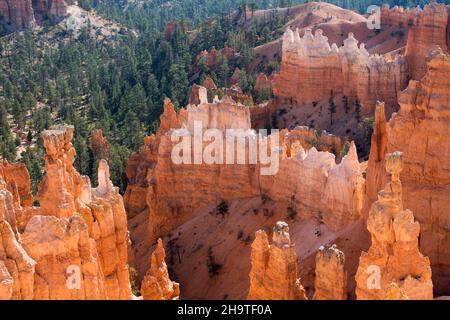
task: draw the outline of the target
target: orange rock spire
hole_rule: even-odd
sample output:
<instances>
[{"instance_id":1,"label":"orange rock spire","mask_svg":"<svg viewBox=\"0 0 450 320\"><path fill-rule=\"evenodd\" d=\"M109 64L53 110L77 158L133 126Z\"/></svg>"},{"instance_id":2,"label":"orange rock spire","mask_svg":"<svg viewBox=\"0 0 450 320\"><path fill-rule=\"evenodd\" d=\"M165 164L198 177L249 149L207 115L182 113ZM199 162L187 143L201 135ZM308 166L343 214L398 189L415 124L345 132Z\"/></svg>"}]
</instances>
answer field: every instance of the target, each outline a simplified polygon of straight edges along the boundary
<instances>
[{"instance_id":1,"label":"orange rock spire","mask_svg":"<svg viewBox=\"0 0 450 320\"><path fill-rule=\"evenodd\" d=\"M356 294L358 299L373 299L377 300L398 298L402 296L408 299L433 299L433 285L431 279L431 271L429 259L421 254L418 247L418 239L420 231L420 224L414 220L413 212L403 209L402 194L402 185L399 178L403 167L403 154L399 152L394 153L386 155L386 169L391 176L390 182L386 185L385 189L379 192L378 201L372 205L367 222L367 228L371 234L372 242L369 252L363 252L361 256L358 270L356 276Z\"/></svg>"},{"instance_id":2,"label":"orange rock spire","mask_svg":"<svg viewBox=\"0 0 450 320\"><path fill-rule=\"evenodd\" d=\"M165 252L162 240L158 239L157 245L151 257L151 266L144 278L141 287L141 294L144 300L175 300L179 298L180 293L179 284L170 280L166 263L165 262Z\"/></svg>"},{"instance_id":3,"label":"orange rock spire","mask_svg":"<svg viewBox=\"0 0 450 320\"><path fill-rule=\"evenodd\" d=\"M337 249L336 245L331 245L333 246L321 247L316 256L316 268L315 272L316 276L315 281L315 290L314 299L319 300L347 300L347 273L345 269L345 257L343 252Z\"/></svg>"},{"instance_id":4,"label":"orange rock spire","mask_svg":"<svg viewBox=\"0 0 450 320\"><path fill-rule=\"evenodd\" d=\"M127 262L127 220L122 198L109 179L109 166L103 159L99 164L99 187L91 188L89 178L81 176L73 166L75 151L72 145L73 126L56 126L41 133L47 153L45 157L46 167L46 174L39 187L38 195L40 207L25 206L30 201L14 201L13 193L8 188L15 190L22 196L28 189L22 179L25 174L14 176L10 174L21 167L3 166L0 172L0 299L132 299ZM3 176L10 182L6 184Z\"/></svg>"},{"instance_id":5,"label":"orange rock spire","mask_svg":"<svg viewBox=\"0 0 450 320\"><path fill-rule=\"evenodd\" d=\"M273 229L272 244L269 244L267 233L261 230L256 233L256 237L252 245L251 257L250 286L248 296L248 300L306 300L305 292L297 275L297 259L293 244L291 244L288 225L284 222L277 222Z\"/></svg>"}]
</instances>

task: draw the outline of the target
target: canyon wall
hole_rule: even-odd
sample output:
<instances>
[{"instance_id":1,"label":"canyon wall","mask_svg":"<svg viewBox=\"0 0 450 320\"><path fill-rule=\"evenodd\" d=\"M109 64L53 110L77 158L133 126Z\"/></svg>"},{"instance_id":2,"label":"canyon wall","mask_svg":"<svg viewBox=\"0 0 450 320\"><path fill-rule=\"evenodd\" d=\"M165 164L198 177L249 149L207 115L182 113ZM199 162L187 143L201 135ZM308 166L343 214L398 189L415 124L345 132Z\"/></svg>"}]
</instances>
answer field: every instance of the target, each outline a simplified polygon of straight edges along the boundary
<instances>
[{"instance_id":1,"label":"canyon wall","mask_svg":"<svg viewBox=\"0 0 450 320\"><path fill-rule=\"evenodd\" d=\"M368 116L372 115L376 100L383 101L392 108L397 105L398 92L406 86L406 78L407 74L406 63L403 57L397 56L392 60L386 56L369 55L362 42L358 47L358 42L350 32L342 47L338 48L335 43L330 46L327 38L319 28L313 36L311 29L307 29L304 36L300 37L298 30L294 31L288 29L282 38L282 59L280 72L273 77L273 92L276 99L283 103L298 105L326 99L336 94L341 94L349 98L350 104L358 98L362 105L362 115Z\"/></svg>"},{"instance_id":2,"label":"canyon wall","mask_svg":"<svg viewBox=\"0 0 450 320\"><path fill-rule=\"evenodd\" d=\"M419 10L416 14L414 19L414 23L408 34L406 53L406 57L408 64L408 72L411 79L420 80L425 74L427 70L426 58L430 50L435 46L440 46L445 53L450 49L450 21L449 17L450 13L449 6L445 6L441 4L432 3L424 6L424 11Z\"/></svg>"},{"instance_id":3,"label":"canyon wall","mask_svg":"<svg viewBox=\"0 0 450 320\"><path fill-rule=\"evenodd\" d=\"M0 300L19 299L32 299L34 295L34 276L36 263L24 249L20 241L20 236L17 230L17 217L16 210L21 210L20 203L14 202L13 194L8 190L7 185L0 171Z\"/></svg>"},{"instance_id":4,"label":"canyon wall","mask_svg":"<svg viewBox=\"0 0 450 320\"><path fill-rule=\"evenodd\" d=\"M403 155L400 151L386 155L386 170L391 176L390 181L378 195L378 200L372 205L367 222L367 227L371 235L372 242L368 252L362 252L356 278L357 285L356 290L357 298L362 300L407 299L416 300L433 299L433 287L429 257L424 257L419 250L419 240L420 226L411 211L403 208L402 193L402 184L400 180L400 173L403 168Z\"/></svg>"},{"instance_id":5,"label":"canyon wall","mask_svg":"<svg viewBox=\"0 0 450 320\"><path fill-rule=\"evenodd\" d=\"M109 167L105 160L100 161L98 174L99 184L97 188L91 188L89 178L80 175L73 166L75 151L72 145L73 126L57 126L43 132L42 137L46 151L45 160L46 175L39 185L38 199L40 207L29 207L28 188L17 188L23 184L23 176L17 175L17 182L8 184L4 181L12 178L7 172L8 165L0 173L1 190L0 212L1 238L0 255L1 299L128 299L132 298L127 262L127 220L122 198L109 179ZM19 196L14 201L14 192L18 192ZM8 185L13 191L8 190Z\"/></svg>"},{"instance_id":6,"label":"canyon wall","mask_svg":"<svg viewBox=\"0 0 450 320\"><path fill-rule=\"evenodd\" d=\"M383 5L380 12L381 16L381 23L382 27L397 26L406 26L411 27L417 24L418 18L422 11L421 7L411 8L406 8L399 6L395 6L392 8L389 7L389 5Z\"/></svg>"},{"instance_id":7,"label":"canyon wall","mask_svg":"<svg viewBox=\"0 0 450 320\"><path fill-rule=\"evenodd\" d=\"M448 294L450 290L450 233L449 229L450 221L450 216L448 211L450 207L450 173L450 156L448 149L450 142L450 80L448 76L450 72L450 56L439 49L434 49L427 58L427 74L419 81L410 81L408 88L402 93L399 100L400 106L400 111L392 117L388 125L387 138L387 152L402 151L404 155L404 169L401 174L403 185L403 198L405 207L413 211L415 218L421 223L420 251L431 259L436 295Z\"/></svg>"},{"instance_id":8,"label":"canyon wall","mask_svg":"<svg viewBox=\"0 0 450 320\"><path fill-rule=\"evenodd\" d=\"M250 279L250 286L247 298L250 300L306 300L305 292L297 275L297 258L294 247L290 240L289 229L288 225L284 222L277 222L273 229L272 244L270 244L266 232L262 230L256 232L255 239L252 244L251 253L251 270L249 275Z\"/></svg>"}]
</instances>

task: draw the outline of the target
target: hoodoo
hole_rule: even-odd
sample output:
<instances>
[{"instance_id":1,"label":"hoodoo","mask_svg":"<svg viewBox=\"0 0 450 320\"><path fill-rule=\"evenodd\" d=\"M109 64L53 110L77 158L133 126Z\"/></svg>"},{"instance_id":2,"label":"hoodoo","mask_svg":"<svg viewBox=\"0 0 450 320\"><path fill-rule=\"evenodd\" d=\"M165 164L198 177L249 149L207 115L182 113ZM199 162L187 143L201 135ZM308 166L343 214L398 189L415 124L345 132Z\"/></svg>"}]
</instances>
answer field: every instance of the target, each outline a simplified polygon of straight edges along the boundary
<instances>
[{"instance_id":1,"label":"hoodoo","mask_svg":"<svg viewBox=\"0 0 450 320\"><path fill-rule=\"evenodd\" d=\"M431 278L430 260L419 252L418 239L420 231L420 224L415 220L412 211L403 208L402 193L402 184L400 180L400 174L403 168L403 154L399 152L386 155L386 170L391 176L390 181L378 195L378 200L372 205L367 222L367 227L371 235L372 243L369 251L362 253L356 277L357 286L356 291L357 298L363 300L378 300L398 298L399 293L404 298L414 300L433 299L433 286ZM396 288L396 293L392 291Z\"/></svg>"},{"instance_id":2,"label":"hoodoo","mask_svg":"<svg viewBox=\"0 0 450 320\"><path fill-rule=\"evenodd\" d=\"M141 294L144 300L174 300L179 298L180 293L179 284L170 280L165 260L166 256L163 244L161 239L158 239L157 245L151 257L151 266L144 278L141 287Z\"/></svg>"},{"instance_id":3,"label":"hoodoo","mask_svg":"<svg viewBox=\"0 0 450 320\"><path fill-rule=\"evenodd\" d=\"M290 240L288 225L284 222L277 222L273 229L272 244L269 244L267 233L261 230L256 233L254 241L252 245L252 255L251 253L252 268L250 272L250 287L247 299L254 300L306 300L304 288L301 285L297 273L297 259L294 247Z\"/></svg>"},{"instance_id":4,"label":"hoodoo","mask_svg":"<svg viewBox=\"0 0 450 320\"><path fill-rule=\"evenodd\" d=\"M14 201L13 193L7 188L12 186L14 191L28 189L16 187L24 184L19 174L17 182L6 184L3 175L10 181L13 177L7 172L16 168L3 165L1 173L0 221L2 240L0 249L1 291L4 298L21 299L127 299L132 298L127 262L127 220L122 198L109 179L109 167L105 160L100 161L98 176L100 185L96 188L91 188L89 178L80 175L73 166L75 151L71 143L74 128L70 126L56 126L42 133L43 144L47 152L45 157L46 174L39 187L38 196L40 207L30 207L28 201Z\"/></svg>"}]
</instances>

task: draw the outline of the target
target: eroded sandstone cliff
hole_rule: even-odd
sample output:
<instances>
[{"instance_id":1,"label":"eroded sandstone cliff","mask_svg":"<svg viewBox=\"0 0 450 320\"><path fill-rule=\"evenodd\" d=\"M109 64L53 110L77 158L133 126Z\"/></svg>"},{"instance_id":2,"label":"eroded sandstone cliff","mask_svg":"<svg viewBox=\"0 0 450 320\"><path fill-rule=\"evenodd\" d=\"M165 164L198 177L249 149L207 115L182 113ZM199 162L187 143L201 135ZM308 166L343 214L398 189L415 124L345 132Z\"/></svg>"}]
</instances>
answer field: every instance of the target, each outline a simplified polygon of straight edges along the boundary
<instances>
[{"instance_id":1,"label":"eroded sandstone cliff","mask_svg":"<svg viewBox=\"0 0 450 320\"><path fill-rule=\"evenodd\" d=\"M282 60L279 74L274 75L273 88L274 95L280 102L300 106L304 104L327 99L331 96L339 94L347 97L351 103L359 99L363 107L362 115L372 115L376 100L380 100L392 107L397 105L398 92L406 86L406 62L401 56L396 56L393 60L388 57L369 54L362 42L358 47L358 40L354 38L353 33L349 33L342 47L338 48L336 44L329 45L327 38L319 28L314 35L309 28L301 38L298 29L294 32L289 28L283 36Z\"/></svg>"},{"instance_id":2,"label":"eroded sandstone cliff","mask_svg":"<svg viewBox=\"0 0 450 320\"><path fill-rule=\"evenodd\" d=\"M34 276L36 263L24 249L20 241L20 236L17 230L17 224L16 209L20 206L14 202L13 195L8 188L1 174L0 176L0 300L19 299L32 299L34 296Z\"/></svg>"},{"instance_id":3,"label":"eroded sandstone cliff","mask_svg":"<svg viewBox=\"0 0 450 320\"><path fill-rule=\"evenodd\" d=\"M398 150L404 153L404 169L401 174L403 185L403 198L405 206L413 211L415 217L421 225L420 251L431 259L436 294L448 293L450 289L449 257L450 253L450 234L449 230L450 218L448 211L450 207L449 170L450 166L448 151L450 132L450 119L449 115L450 101L450 80L448 76L450 72L450 56L439 49L434 49L427 58L427 74L419 81L410 81L408 88L399 96L400 111L391 118L388 127L387 152L393 152Z\"/></svg>"},{"instance_id":4,"label":"eroded sandstone cliff","mask_svg":"<svg viewBox=\"0 0 450 320\"><path fill-rule=\"evenodd\" d=\"M141 213L149 215L149 242L167 234L174 228L191 218L195 211L212 203L218 204L224 199L239 199L265 195L275 201L283 203L301 217L308 218L317 217L334 230L338 230L358 219L361 213L364 183L356 152L356 147L352 144L348 155L337 165L333 153L318 151L312 146L308 130L297 129L290 132L282 131L280 137L280 147L278 151L279 170L270 175L261 175L262 164L249 162L248 157L242 164L194 163L193 158L189 157L190 164L174 164L172 157L172 150L176 144L171 137L173 130L181 127L186 135L194 136L194 123L202 123L203 129L216 128L224 135L226 129L241 129L245 134L245 156L248 156L250 140L259 138L257 134L250 129L250 116L248 108L225 100L210 104L190 105L177 116L170 102L166 100L164 113L161 119L161 127L155 136L147 137L143 149L138 153L132 156L128 164L127 173L130 182L125 197L125 202L131 216ZM323 133L318 142L323 144L325 150L339 148L342 141ZM272 135L266 138L261 137L263 142L271 141Z\"/></svg>"},{"instance_id":5,"label":"eroded sandstone cliff","mask_svg":"<svg viewBox=\"0 0 450 320\"><path fill-rule=\"evenodd\" d=\"M430 50L436 45L441 47L444 52L448 52L450 48L449 40L450 24L449 16L450 14L449 6L445 6L437 3L431 3L424 6L424 10L417 10L414 16L413 27L409 30L406 51L406 56L408 64L408 72L410 77L415 80L420 80L425 74L427 70L426 58Z\"/></svg>"},{"instance_id":6,"label":"eroded sandstone cliff","mask_svg":"<svg viewBox=\"0 0 450 320\"><path fill-rule=\"evenodd\" d=\"M89 178L81 176L73 166L75 151L71 143L73 136L73 126L57 126L43 132L42 137L45 150L46 174L39 187L38 198L40 207L31 207L27 198L28 186L22 181L25 174L17 175L17 181L5 183L16 177L10 174L22 168L3 165L1 175L0 219L2 240L0 248L1 290L2 298L11 299L132 299L127 261L127 220L122 198L109 179L109 167L105 160L100 161L98 175L99 186L91 189ZM24 201L14 200L14 191L20 195L15 197Z\"/></svg>"},{"instance_id":7,"label":"eroded sandstone cliff","mask_svg":"<svg viewBox=\"0 0 450 320\"><path fill-rule=\"evenodd\" d=\"M19 1L21 0L0 0L0 17L2 17L2 22L15 28L31 28L35 22L34 13L31 0Z\"/></svg>"}]
</instances>

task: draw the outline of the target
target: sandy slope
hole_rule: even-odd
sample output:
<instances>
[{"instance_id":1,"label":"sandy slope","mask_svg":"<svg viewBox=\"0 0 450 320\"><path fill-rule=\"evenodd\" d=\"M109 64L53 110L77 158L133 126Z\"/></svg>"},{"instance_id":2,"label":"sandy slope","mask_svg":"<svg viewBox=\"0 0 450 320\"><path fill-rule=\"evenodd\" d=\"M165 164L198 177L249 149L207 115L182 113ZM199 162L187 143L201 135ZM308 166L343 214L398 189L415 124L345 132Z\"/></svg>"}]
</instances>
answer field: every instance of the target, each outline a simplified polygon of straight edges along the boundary
<instances>
[{"instance_id":1,"label":"sandy slope","mask_svg":"<svg viewBox=\"0 0 450 320\"><path fill-rule=\"evenodd\" d=\"M210 206L199 211L195 217L178 228L169 236L164 239L171 278L181 283L181 299L246 299L249 284L250 258L251 243L257 230L264 229L269 232L277 220L286 220L290 225L291 239L295 242L300 274L308 295L312 298L313 291L315 256L317 249L322 245L329 243L337 243L347 256L347 267L349 271L349 292L353 291L354 283L353 278L361 250L368 248L369 244L368 235L361 220L339 233L332 232L317 220L292 220L287 218L286 205L275 203L269 200L265 203L259 198L251 198L230 202L229 214L223 217L213 213L215 206ZM144 239L138 235L145 229L145 218L142 214L129 221L129 227L134 229L132 233L138 239ZM136 241L137 253L140 257L145 257L146 264L139 267L141 275L148 266L149 257L152 250L142 242ZM221 265L218 275L210 276L208 270L208 262L209 250L217 264ZM315 235L319 230L320 236Z\"/></svg>"}]
</instances>

